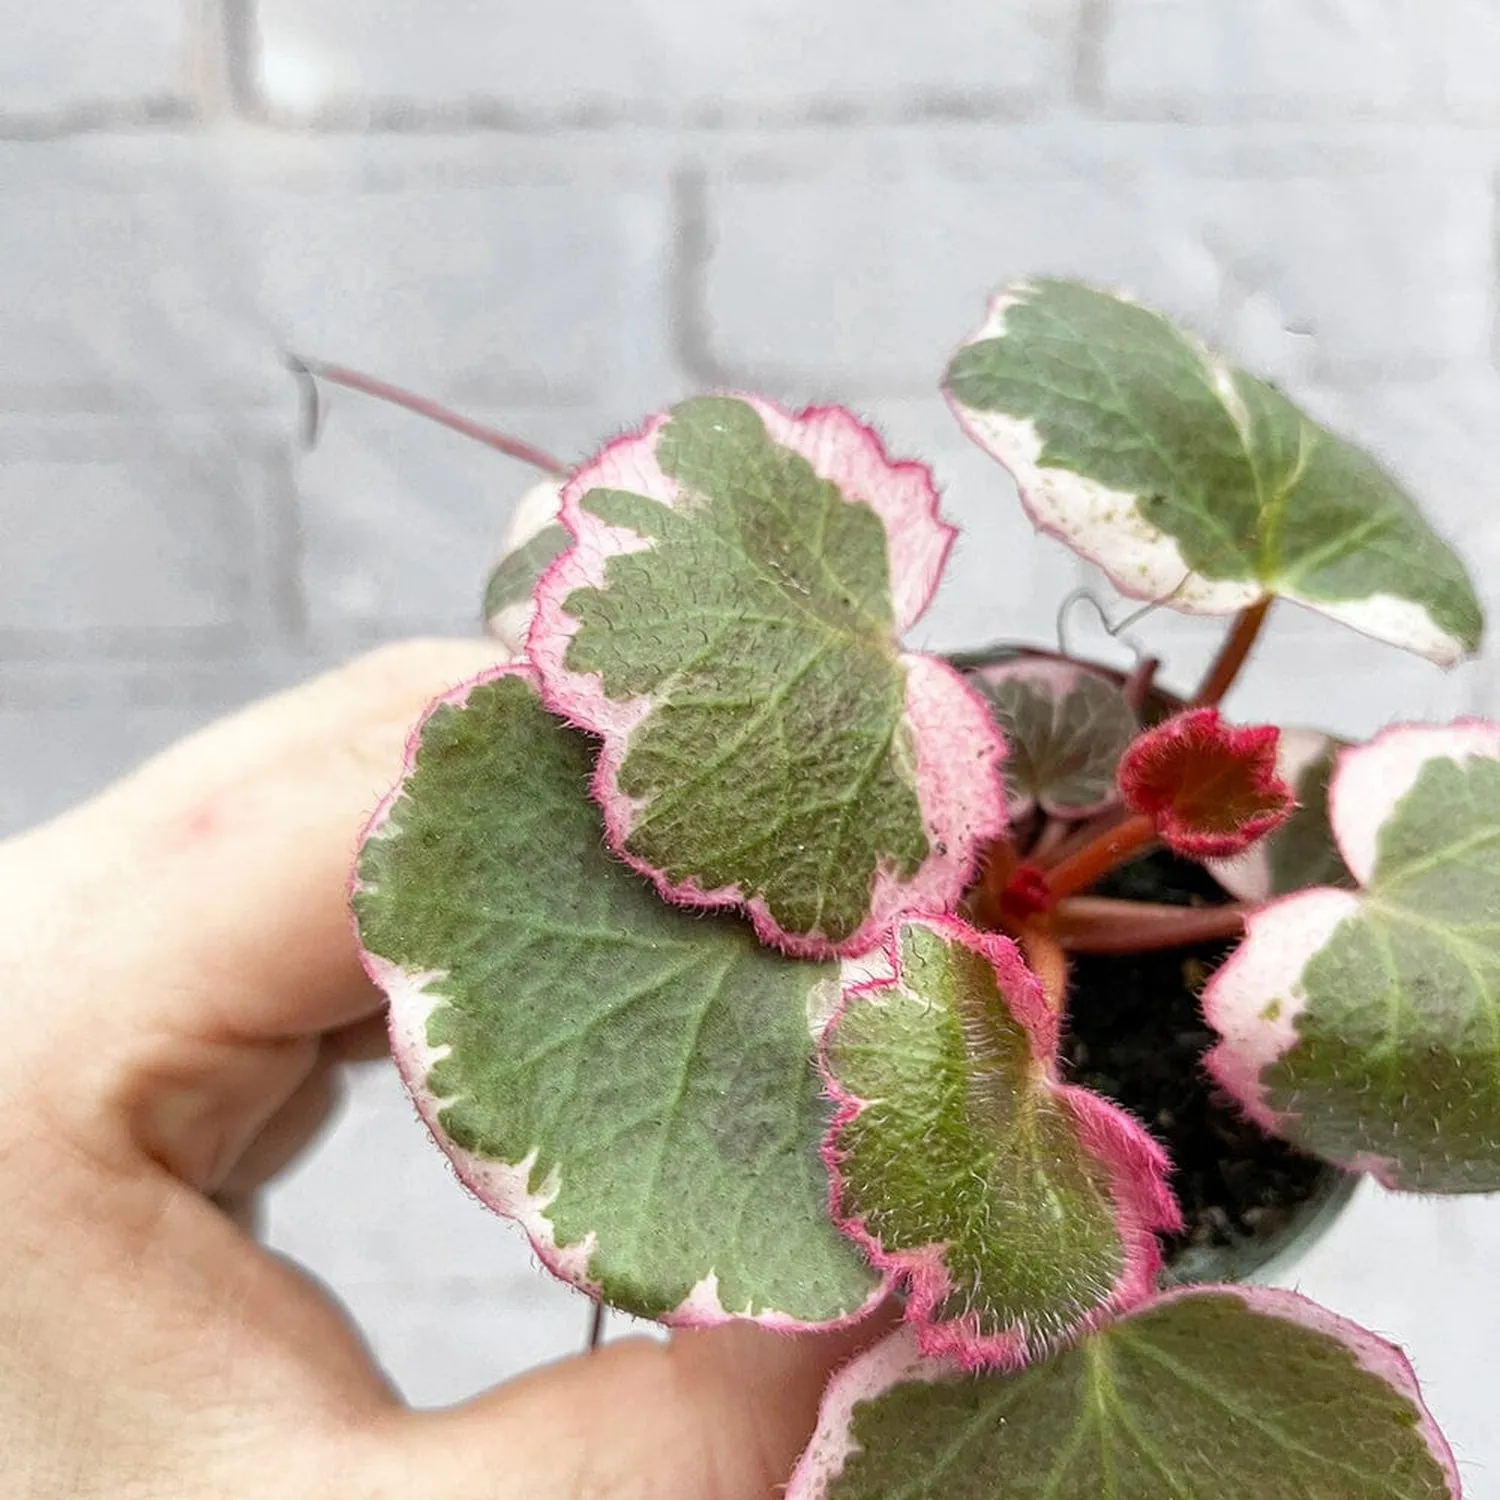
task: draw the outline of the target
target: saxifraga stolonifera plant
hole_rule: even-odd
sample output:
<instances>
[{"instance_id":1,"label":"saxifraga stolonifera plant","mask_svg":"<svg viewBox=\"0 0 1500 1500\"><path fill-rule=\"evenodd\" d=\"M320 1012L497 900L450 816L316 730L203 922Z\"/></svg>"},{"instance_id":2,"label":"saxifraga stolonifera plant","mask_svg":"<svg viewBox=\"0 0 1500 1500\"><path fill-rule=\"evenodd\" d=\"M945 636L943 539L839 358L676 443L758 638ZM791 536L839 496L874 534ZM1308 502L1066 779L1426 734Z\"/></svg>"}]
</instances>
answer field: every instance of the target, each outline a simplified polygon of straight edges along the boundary
<instances>
[{"instance_id":1,"label":"saxifraga stolonifera plant","mask_svg":"<svg viewBox=\"0 0 1500 1500\"><path fill-rule=\"evenodd\" d=\"M894 1297L901 1326L833 1377L790 1500L987 1500L991 1497L1456 1496L1457 1469L1398 1349L1293 1293L1244 1284L1193 1284L1180 1252L1200 1231L1172 1108L1143 1117L1084 1083L1083 999L1127 1034L1160 1000L1134 963L1197 952L1203 1046L1178 1081L1216 1099L1221 1121L1322 1180L1365 1171L1396 1190L1459 1194L1500 1189L1500 725L1392 727L1366 745L1224 721L1218 710L1275 600L1285 599L1447 666L1477 649L1482 618L1463 566L1380 465L1158 315L1124 297L1045 280L1007 289L947 369L944 392L966 431L1010 471L1033 522L1095 563L1124 595L1234 620L1206 680L1181 697L1158 686L1151 660L1126 673L1025 648L943 660L901 645L932 595L953 538L926 467L889 458L874 432L839 406L789 413L754 395L706 395L655 416L534 496L490 585L486 612L516 658L438 701L413 736L404 775L367 830L352 898L369 970L389 998L394 1055L421 1114L473 1193L523 1226L545 1266L601 1303L680 1327L744 1318L790 1333L853 1322Z\"/></svg>"}]
</instances>

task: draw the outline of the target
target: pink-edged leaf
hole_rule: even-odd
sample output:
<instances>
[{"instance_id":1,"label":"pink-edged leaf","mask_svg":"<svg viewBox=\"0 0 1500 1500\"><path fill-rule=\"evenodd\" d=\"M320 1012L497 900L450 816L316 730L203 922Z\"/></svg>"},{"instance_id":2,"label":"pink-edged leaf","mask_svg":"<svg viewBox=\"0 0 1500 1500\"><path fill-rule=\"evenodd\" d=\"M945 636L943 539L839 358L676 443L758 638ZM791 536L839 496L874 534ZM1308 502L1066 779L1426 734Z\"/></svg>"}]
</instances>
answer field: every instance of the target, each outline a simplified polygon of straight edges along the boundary
<instances>
[{"instance_id":1,"label":"pink-edged leaf","mask_svg":"<svg viewBox=\"0 0 1500 1500\"><path fill-rule=\"evenodd\" d=\"M837 1373L825 1393L816 1432L790 1480L785 1500L1166 1500L1249 1500L1460 1500L1461 1485L1451 1451L1425 1406L1412 1369L1399 1348L1292 1292L1259 1288L1205 1287L1167 1293L1047 1361L1015 1374L966 1375L950 1363L923 1357L908 1329L890 1336Z\"/></svg>"},{"instance_id":2,"label":"pink-edged leaf","mask_svg":"<svg viewBox=\"0 0 1500 1500\"><path fill-rule=\"evenodd\" d=\"M968 675L988 702L1008 745L1005 773L1011 818L1024 817L1035 805L1056 818L1083 818L1100 810L1116 796L1116 773L1121 755L1140 729L1136 717L1118 683L1108 674L1079 664L1042 657L1023 657L971 669Z\"/></svg>"},{"instance_id":3,"label":"pink-edged leaf","mask_svg":"<svg viewBox=\"0 0 1500 1500\"><path fill-rule=\"evenodd\" d=\"M840 407L814 408L792 416L753 396L688 400L611 445L564 488L562 520L578 542L543 579L529 645L550 707L604 740L594 784L612 847L674 902L706 906L745 904L763 941L803 954L852 953L871 946L892 920L910 909L951 909L972 876L980 848L1003 828L1002 741L976 693L946 663L901 651L898 637L926 607L952 539L925 468L889 460L875 434Z\"/></svg>"},{"instance_id":4,"label":"pink-edged leaf","mask_svg":"<svg viewBox=\"0 0 1500 1500\"><path fill-rule=\"evenodd\" d=\"M1012 942L948 918L920 918L903 923L890 941L894 977L852 989L824 1036L823 1060L830 1093L839 1106L827 1147L836 1219L881 1270L906 1280L906 1309L924 1353L950 1356L967 1366L1020 1364L1149 1294L1160 1260L1155 1232L1180 1226L1163 1153L1133 1118L1091 1091L1062 1084L1057 1076L1058 1019Z\"/></svg>"},{"instance_id":5,"label":"pink-edged leaf","mask_svg":"<svg viewBox=\"0 0 1500 1500\"><path fill-rule=\"evenodd\" d=\"M1258 903L1317 885L1348 886L1354 884L1337 849L1328 815L1328 791L1336 758L1345 743L1319 731L1282 728L1277 749L1277 774L1293 793L1297 806L1287 821L1241 853L1228 859L1206 861L1212 875L1237 901Z\"/></svg>"},{"instance_id":6,"label":"pink-edged leaf","mask_svg":"<svg viewBox=\"0 0 1500 1500\"><path fill-rule=\"evenodd\" d=\"M1189 709L1144 732L1128 747L1119 764L1119 783L1126 804L1153 819L1159 835L1172 851L1190 858L1225 858L1239 853L1288 819L1296 803L1277 770L1278 730L1272 726L1239 727L1225 724L1215 708Z\"/></svg>"},{"instance_id":7,"label":"pink-edged leaf","mask_svg":"<svg viewBox=\"0 0 1500 1500\"><path fill-rule=\"evenodd\" d=\"M516 505L507 528L500 555L487 581L484 598L484 616L487 632L516 653L523 651L534 613L534 594L538 582L552 564L572 542L558 518L561 501L561 482L546 479L528 490Z\"/></svg>"},{"instance_id":8,"label":"pink-edged leaf","mask_svg":"<svg viewBox=\"0 0 1500 1500\"><path fill-rule=\"evenodd\" d=\"M840 966L795 960L759 945L745 922L676 910L609 854L587 785L595 747L544 710L530 667L504 667L436 704L413 739L403 780L374 818L361 852L353 901L368 971L388 996L395 1059L419 1110L467 1186L489 1206L521 1222L545 1265L572 1284L639 1315L690 1326L741 1316L787 1330L856 1318L880 1292L877 1278L830 1220L821 1147L832 1113L814 1067L814 1027L840 994Z\"/></svg>"},{"instance_id":9,"label":"pink-edged leaf","mask_svg":"<svg viewBox=\"0 0 1500 1500\"><path fill-rule=\"evenodd\" d=\"M1330 790L1330 816L1343 861L1363 890L1313 888L1276 901L1249 917L1246 939L1210 982L1203 999L1207 1017L1223 1038L1208 1058L1208 1067L1259 1124L1303 1148L1354 1170L1370 1170L1389 1186L1436 1193L1500 1190L1500 725L1467 720L1450 726L1402 726L1340 756Z\"/></svg>"}]
</instances>

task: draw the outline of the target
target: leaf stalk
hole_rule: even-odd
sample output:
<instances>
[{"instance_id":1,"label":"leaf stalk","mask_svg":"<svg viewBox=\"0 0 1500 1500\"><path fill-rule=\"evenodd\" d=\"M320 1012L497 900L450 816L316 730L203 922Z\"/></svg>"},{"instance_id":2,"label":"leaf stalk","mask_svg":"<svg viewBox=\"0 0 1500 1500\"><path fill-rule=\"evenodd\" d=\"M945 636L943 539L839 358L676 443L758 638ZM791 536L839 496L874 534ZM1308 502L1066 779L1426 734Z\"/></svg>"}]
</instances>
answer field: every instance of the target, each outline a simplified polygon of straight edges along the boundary
<instances>
[{"instance_id":1,"label":"leaf stalk","mask_svg":"<svg viewBox=\"0 0 1500 1500\"><path fill-rule=\"evenodd\" d=\"M1055 901L1088 888L1116 868L1146 850L1157 839L1155 821L1149 816L1143 813L1132 815L1106 829L1090 842L1045 871L1046 882Z\"/></svg>"},{"instance_id":2,"label":"leaf stalk","mask_svg":"<svg viewBox=\"0 0 1500 1500\"><path fill-rule=\"evenodd\" d=\"M474 421L431 400L379 379L342 366L288 354L287 361L293 372L309 379L326 381L395 405L448 428L555 477L560 477L567 471L562 463L545 451L499 430Z\"/></svg>"},{"instance_id":3,"label":"leaf stalk","mask_svg":"<svg viewBox=\"0 0 1500 1500\"><path fill-rule=\"evenodd\" d=\"M1216 657L1192 701L1191 707L1218 706L1236 680L1264 624L1274 596L1267 595L1238 614Z\"/></svg>"},{"instance_id":4,"label":"leaf stalk","mask_svg":"<svg viewBox=\"0 0 1500 1500\"><path fill-rule=\"evenodd\" d=\"M1128 955L1241 936L1249 906L1235 902L1216 906L1192 907L1077 895L1059 903L1052 913L1052 930L1064 951L1089 954Z\"/></svg>"}]
</instances>

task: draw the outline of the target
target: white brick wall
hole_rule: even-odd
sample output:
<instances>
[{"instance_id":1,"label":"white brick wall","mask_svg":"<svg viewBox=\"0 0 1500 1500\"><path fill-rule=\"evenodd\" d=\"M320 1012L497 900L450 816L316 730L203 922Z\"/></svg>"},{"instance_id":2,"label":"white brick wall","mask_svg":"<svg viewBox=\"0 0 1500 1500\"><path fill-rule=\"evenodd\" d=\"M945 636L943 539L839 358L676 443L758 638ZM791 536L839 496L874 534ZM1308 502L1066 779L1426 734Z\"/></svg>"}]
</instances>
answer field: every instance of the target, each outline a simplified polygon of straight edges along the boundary
<instances>
[{"instance_id":1,"label":"white brick wall","mask_svg":"<svg viewBox=\"0 0 1500 1500\"><path fill-rule=\"evenodd\" d=\"M972 101L1017 108L1065 93L1077 19L1073 2L919 7L897 0L725 0L701 7L670 0L579 0L567 5L491 5L465 0L384 0L377 25L361 0L259 0L260 31L257 82L266 106L277 118L404 118L463 108L503 123L626 118L641 120L777 120L812 108L823 114L868 108L896 110L912 100L931 110L963 109Z\"/></svg>"},{"instance_id":2,"label":"white brick wall","mask_svg":"<svg viewBox=\"0 0 1500 1500\"><path fill-rule=\"evenodd\" d=\"M1121 282L1180 315L1385 456L1467 554L1500 613L1500 373L1495 369L1500 131L1500 5L1494 0L983 0L924 7L884 0L480 4L475 0L63 0L49 7L0 2L0 831L51 813L198 721L387 635L470 627L485 558L527 476L513 463L346 392L329 393L322 442L303 453L285 349L365 366L574 456L644 412L706 384L751 384L790 400L841 397L878 420L895 451L930 457L964 535L920 642L946 648L1005 634L1050 637L1056 602L1086 571L1026 527L1002 475L960 436L933 390L937 374L996 282L1040 270ZM358 1082L344 1123L271 1200L272 1239L328 1277L369 1326L374 1346L417 1400L447 1400L581 1340L584 1309L530 1269L517 1237L458 1193L389 1081L375 1074ZM1500 1500L1500 1426L1491 1373L1500 1324L1482 1294L1499 1269L1500 1211L1493 1202L1401 1203L1371 1192L1304 1269L1307 1289L1407 1343L1466 1465L1471 1496ZM1500 651L1449 675L1286 609L1237 700L1244 714L1282 712L1358 735L1400 716L1500 710ZM1159 612L1134 630L1185 681L1212 648L1218 628Z\"/></svg>"},{"instance_id":3,"label":"white brick wall","mask_svg":"<svg viewBox=\"0 0 1500 1500\"><path fill-rule=\"evenodd\" d=\"M1105 28L1103 92L1110 105L1123 113L1178 120L1257 117L1343 119L1365 116L1409 118L1450 113L1496 118L1495 70L1500 61L1500 14L1488 0L1112 0Z\"/></svg>"},{"instance_id":4,"label":"white brick wall","mask_svg":"<svg viewBox=\"0 0 1500 1500\"><path fill-rule=\"evenodd\" d=\"M0 52L0 109L14 128L53 129L93 122L104 107L146 118L184 114L192 87L189 9L178 0L137 0L125 6L106 0L48 0L44 25L34 0L4 0L0 5L0 32L7 40Z\"/></svg>"}]
</instances>

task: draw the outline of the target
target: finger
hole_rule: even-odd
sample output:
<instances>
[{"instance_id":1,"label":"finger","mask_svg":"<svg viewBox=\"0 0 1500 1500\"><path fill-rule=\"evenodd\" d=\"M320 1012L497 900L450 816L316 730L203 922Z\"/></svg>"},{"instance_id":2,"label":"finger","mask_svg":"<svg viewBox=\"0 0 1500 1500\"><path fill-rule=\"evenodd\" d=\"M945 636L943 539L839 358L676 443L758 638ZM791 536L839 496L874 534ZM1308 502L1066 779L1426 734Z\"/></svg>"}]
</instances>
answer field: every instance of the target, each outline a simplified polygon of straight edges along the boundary
<instances>
[{"instance_id":1,"label":"finger","mask_svg":"<svg viewBox=\"0 0 1500 1500\"><path fill-rule=\"evenodd\" d=\"M220 1180L209 1185L221 1206L252 1196L296 1159L327 1126L344 1095L341 1071L326 1065L320 1060L307 1077L274 1114L231 1165Z\"/></svg>"},{"instance_id":2,"label":"finger","mask_svg":"<svg viewBox=\"0 0 1500 1500\"><path fill-rule=\"evenodd\" d=\"M409 728L431 698L496 662L497 647L483 642L422 642L389 648L223 722L171 750L85 808L0 851L0 1004L16 1044L1 1063L15 1082L45 1096L49 1110L78 1124L123 1123L172 1169L201 1183L225 1168L305 1079L316 1060L316 1034L369 1015L380 1001L361 973L345 904L348 876L361 827L398 774Z\"/></svg>"},{"instance_id":3,"label":"finger","mask_svg":"<svg viewBox=\"0 0 1500 1500\"><path fill-rule=\"evenodd\" d=\"M585 1495L601 1500L773 1500L813 1430L819 1398L832 1370L888 1330L896 1314L888 1310L848 1331L792 1338L743 1324L677 1336L668 1346L632 1340L553 1366L454 1411L407 1417L398 1430L391 1494L400 1493L404 1482L437 1500L513 1500Z\"/></svg>"}]
</instances>

